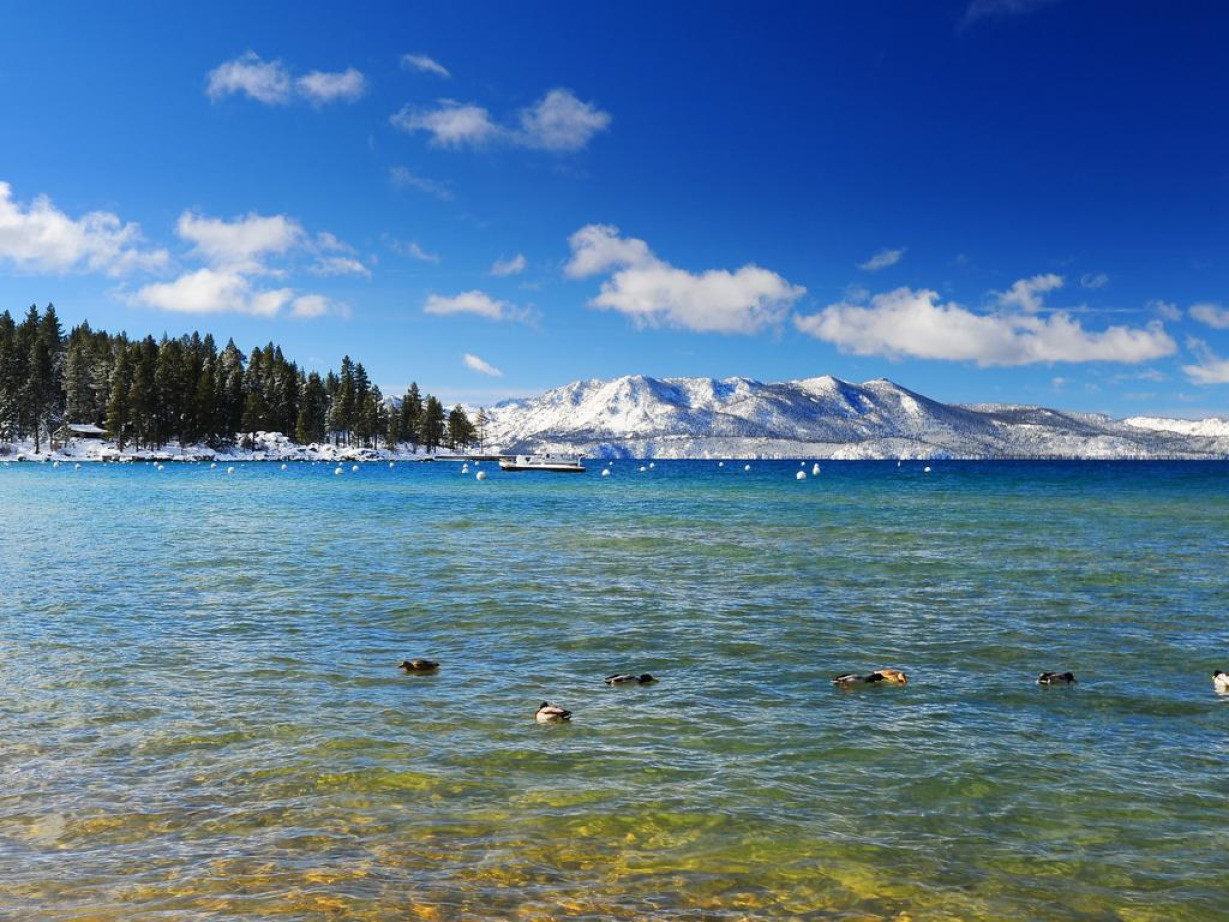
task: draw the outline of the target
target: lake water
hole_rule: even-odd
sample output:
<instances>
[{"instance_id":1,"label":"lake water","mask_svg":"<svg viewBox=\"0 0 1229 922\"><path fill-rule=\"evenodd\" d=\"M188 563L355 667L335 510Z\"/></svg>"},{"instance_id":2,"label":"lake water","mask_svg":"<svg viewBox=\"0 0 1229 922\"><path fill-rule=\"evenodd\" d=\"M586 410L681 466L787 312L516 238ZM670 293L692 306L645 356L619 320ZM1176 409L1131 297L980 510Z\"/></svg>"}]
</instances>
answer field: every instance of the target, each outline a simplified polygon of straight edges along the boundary
<instances>
[{"instance_id":1,"label":"lake water","mask_svg":"<svg viewBox=\"0 0 1229 922\"><path fill-rule=\"evenodd\" d=\"M1190 463L933 463L824 463L822 475L797 483L798 463L660 462L650 471L616 461L611 477L502 473L480 483L451 464L368 465L335 477L331 465L166 465L0 467L0 918L51 920L760 919L921 920L1208 920L1229 918L1229 700L1212 693L1211 671L1229 666L1229 465ZM831 676L888 665L907 671L908 687L837 691ZM545 698L575 711L571 725L537 726L531 715ZM653 672L656 686L607 688L602 677L617 671ZM409 655L442 660L437 676L404 676L395 666ZM1038 672L1072 669L1080 680L1074 688L1039 688Z\"/></svg>"}]
</instances>

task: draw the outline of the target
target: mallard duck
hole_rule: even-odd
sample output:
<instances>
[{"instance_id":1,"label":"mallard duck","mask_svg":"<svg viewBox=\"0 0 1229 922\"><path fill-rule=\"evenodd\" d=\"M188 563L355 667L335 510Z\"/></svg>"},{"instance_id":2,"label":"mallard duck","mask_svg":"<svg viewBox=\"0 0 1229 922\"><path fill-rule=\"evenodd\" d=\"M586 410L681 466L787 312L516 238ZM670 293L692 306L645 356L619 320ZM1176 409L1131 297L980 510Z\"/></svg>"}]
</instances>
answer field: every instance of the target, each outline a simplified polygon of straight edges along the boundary
<instances>
[{"instance_id":1,"label":"mallard duck","mask_svg":"<svg viewBox=\"0 0 1229 922\"><path fill-rule=\"evenodd\" d=\"M1229 675L1222 671L1218 670L1213 673L1213 684L1216 692L1224 694L1229 694Z\"/></svg>"},{"instance_id":2,"label":"mallard duck","mask_svg":"<svg viewBox=\"0 0 1229 922\"><path fill-rule=\"evenodd\" d=\"M880 669L865 675L855 674L845 674L832 679L832 685L842 688L850 688L864 684L886 684L902 686L907 685L909 680L906 674L896 669Z\"/></svg>"},{"instance_id":3,"label":"mallard duck","mask_svg":"<svg viewBox=\"0 0 1229 922\"><path fill-rule=\"evenodd\" d=\"M543 701L534 716L536 721L542 723L560 722L570 720L572 712L548 702Z\"/></svg>"},{"instance_id":4,"label":"mallard duck","mask_svg":"<svg viewBox=\"0 0 1229 922\"><path fill-rule=\"evenodd\" d=\"M612 685L616 685L636 683L641 684L649 684L658 681L651 674L645 673L640 675L626 674L613 675L605 678L605 684Z\"/></svg>"},{"instance_id":5,"label":"mallard duck","mask_svg":"<svg viewBox=\"0 0 1229 922\"><path fill-rule=\"evenodd\" d=\"M439 662L428 659L417 659L404 660L400 663L398 668L409 674L416 673L427 673L436 671L439 667Z\"/></svg>"},{"instance_id":6,"label":"mallard duck","mask_svg":"<svg viewBox=\"0 0 1229 922\"><path fill-rule=\"evenodd\" d=\"M1055 685L1067 685L1076 684L1076 678L1073 673L1069 672L1060 673L1050 672L1043 672L1038 679L1038 684L1046 686Z\"/></svg>"}]
</instances>

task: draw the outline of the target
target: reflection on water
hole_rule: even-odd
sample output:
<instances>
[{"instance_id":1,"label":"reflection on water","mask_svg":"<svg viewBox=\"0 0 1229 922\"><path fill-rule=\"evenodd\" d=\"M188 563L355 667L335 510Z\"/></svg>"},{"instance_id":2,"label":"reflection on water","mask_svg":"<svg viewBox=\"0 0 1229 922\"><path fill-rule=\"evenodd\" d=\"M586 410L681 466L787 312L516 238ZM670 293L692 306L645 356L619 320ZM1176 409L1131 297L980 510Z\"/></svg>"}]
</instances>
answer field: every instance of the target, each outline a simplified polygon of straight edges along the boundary
<instances>
[{"instance_id":1,"label":"reflection on water","mask_svg":"<svg viewBox=\"0 0 1229 922\"><path fill-rule=\"evenodd\" d=\"M1221 843L1229 799L1228 700L1212 693L1211 670L1228 667L1229 467L1203 464L937 465L930 475L892 464L825 464L821 477L795 482L796 463L758 463L751 474L709 463L661 463L649 474L618 461L610 478L500 475L481 484L446 465L372 467L336 478L328 466L241 465L231 478L202 465L90 467L78 472L15 464L0 474L0 919L617 919L1223 919L1229 890ZM829 678L886 665L909 672L909 686L838 693ZM572 725L537 726L531 713L546 697L575 711ZM607 688L601 678L616 671L653 672L658 685ZM408 655L441 659L439 674L407 677L395 668ZM1035 675L1054 668L1079 674L1075 688L1038 688Z\"/></svg>"}]
</instances>

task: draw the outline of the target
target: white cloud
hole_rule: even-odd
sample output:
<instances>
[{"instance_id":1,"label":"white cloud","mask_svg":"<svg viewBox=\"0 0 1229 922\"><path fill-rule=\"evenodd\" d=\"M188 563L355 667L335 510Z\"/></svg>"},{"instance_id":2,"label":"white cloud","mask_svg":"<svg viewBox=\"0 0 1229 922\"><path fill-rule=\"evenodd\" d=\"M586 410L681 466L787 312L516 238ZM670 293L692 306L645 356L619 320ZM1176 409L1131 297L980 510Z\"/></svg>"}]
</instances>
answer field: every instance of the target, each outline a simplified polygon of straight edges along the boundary
<instances>
[{"instance_id":1,"label":"white cloud","mask_svg":"<svg viewBox=\"0 0 1229 922\"><path fill-rule=\"evenodd\" d=\"M806 290L791 284L776 273L750 264L735 271L709 270L697 275L674 267L656 257L643 240L621 237L617 228L605 225L589 225L574 233L568 240L574 254L564 270L571 277L578 278L614 270L613 275L602 284L600 294L589 302L594 308L614 310L629 316L639 326L669 326L702 332L753 333L783 321L790 307Z\"/></svg>"},{"instance_id":2,"label":"white cloud","mask_svg":"<svg viewBox=\"0 0 1229 922\"><path fill-rule=\"evenodd\" d=\"M23 271L64 273L74 271L103 272L112 276L119 276L135 270L153 270L166 265L169 259L166 250L146 250L141 247L143 240L138 224L122 222L116 214L100 211L87 213L76 220L61 211L45 196L38 196L27 208L12 199L11 185L0 180L0 262L6 262Z\"/></svg>"},{"instance_id":3,"label":"white cloud","mask_svg":"<svg viewBox=\"0 0 1229 922\"><path fill-rule=\"evenodd\" d=\"M311 266L311 271L319 275L328 276L346 275L351 274L371 277L371 270L354 256L322 256Z\"/></svg>"},{"instance_id":4,"label":"white cloud","mask_svg":"<svg viewBox=\"0 0 1229 922\"><path fill-rule=\"evenodd\" d=\"M486 362L478 356L466 353L463 357L464 364L469 368L482 374L494 377L502 377L502 371Z\"/></svg>"},{"instance_id":5,"label":"white cloud","mask_svg":"<svg viewBox=\"0 0 1229 922\"><path fill-rule=\"evenodd\" d=\"M1109 276L1105 273L1100 273L1086 273L1081 276L1080 281L1081 287L1088 289L1100 289L1109 283Z\"/></svg>"},{"instance_id":6,"label":"white cloud","mask_svg":"<svg viewBox=\"0 0 1229 922\"><path fill-rule=\"evenodd\" d=\"M524 271L527 266L527 260L523 254L518 253L516 256L509 259L497 259L493 264L489 271L491 275L499 277L504 277L518 274Z\"/></svg>"},{"instance_id":7,"label":"white cloud","mask_svg":"<svg viewBox=\"0 0 1229 922\"><path fill-rule=\"evenodd\" d=\"M1168 302L1158 299L1148 301L1146 307L1154 311L1164 319L1171 321L1177 321L1182 319L1183 315L1182 309L1172 302Z\"/></svg>"},{"instance_id":8,"label":"white cloud","mask_svg":"<svg viewBox=\"0 0 1229 922\"><path fill-rule=\"evenodd\" d=\"M424 305L424 313L438 315L474 314L495 321L509 320L530 323L534 321L534 314L531 310L519 307L507 301L495 299L480 290L473 290L453 296L445 296L434 293L429 294Z\"/></svg>"},{"instance_id":9,"label":"white cloud","mask_svg":"<svg viewBox=\"0 0 1229 922\"><path fill-rule=\"evenodd\" d=\"M296 80L296 86L299 92L314 104L321 105L340 100L355 101L362 97L366 90L366 81L364 75L355 68L351 67L342 72L330 72L312 71Z\"/></svg>"},{"instance_id":10,"label":"white cloud","mask_svg":"<svg viewBox=\"0 0 1229 922\"><path fill-rule=\"evenodd\" d=\"M418 176L409 169L403 166L397 166L390 169L389 173L390 179L394 185L403 188L411 188L428 193L444 201L453 199L453 191L448 184Z\"/></svg>"},{"instance_id":11,"label":"white cloud","mask_svg":"<svg viewBox=\"0 0 1229 922\"><path fill-rule=\"evenodd\" d=\"M875 254L866 261L858 265L859 270L876 271L894 265L899 262L905 252L904 248L898 249L884 249Z\"/></svg>"},{"instance_id":12,"label":"white cloud","mask_svg":"<svg viewBox=\"0 0 1229 922\"><path fill-rule=\"evenodd\" d=\"M402 54L401 61L401 67L408 69L412 69L422 72L431 73L444 78L450 78L451 74L445 67L427 55Z\"/></svg>"},{"instance_id":13,"label":"white cloud","mask_svg":"<svg viewBox=\"0 0 1229 922\"><path fill-rule=\"evenodd\" d=\"M450 99L440 99L436 109L422 110L407 104L390 118L392 125L407 132L424 131L430 134L432 146L447 148L479 147L498 142L529 148L559 152L572 152L585 148L595 134L609 127L611 116L590 103L583 102L568 90L556 88L549 91L535 104L519 111L516 129L495 123L487 109L473 103L463 103Z\"/></svg>"},{"instance_id":14,"label":"white cloud","mask_svg":"<svg viewBox=\"0 0 1229 922\"><path fill-rule=\"evenodd\" d=\"M1102 361L1134 364L1173 354L1177 346L1157 320L1137 329L1114 325L1101 332L1087 331L1067 313L1059 312L1043 317L1026 310L979 315L955 303L940 304L937 292L904 287L874 296L867 306L837 303L812 315L795 317L795 324L802 332L838 346L842 351L856 354L973 362L980 366L1017 366L1037 363Z\"/></svg>"},{"instance_id":15,"label":"white cloud","mask_svg":"<svg viewBox=\"0 0 1229 922\"><path fill-rule=\"evenodd\" d=\"M533 106L519 112L520 130L517 141L527 147L555 151L576 151L584 148L595 134L608 128L611 121L610 114L580 100L568 90L556 88L551 90Z\"/></svg>"},{"instance_id":16,"label":"white cloud","mask_svg":"<svg viewBox=\"0 0 1229 922\"><path fill-rule=\"evenodd\" d=\"M570 236L568 243L573 255L565 267L565 274L572 278L581 278L604 273L617 266L645 265L653 263L655 259L646 242L638 239L621 237L618 227L594 224L585 226Z\"/></svg>"},{"instance_id":17,"label":"white cloud","mask_svg":"<svg viewBox=\"0 0 1229 922\"><path fill-rule=\"evenodd\" d=\"M1198 364L1186 365L1182 366L1182 370L1193 383L1200 385L1229 384L1229 360L1218 357L1204 341L1190 336L1187 341L1187 346L1197 356Z\"/></svg>"},{"instance_id":18,"label":"white cloud","mask_svg":"<svg viewBox=\"0 0 1229 922\"><path fill-rule=\"evenodd\" d=\"M239 272L227 269L203 268L183 275L171 282L146 285L135 294L135 301L166 311L196 314L234 312L266 317L274 316L294 296L290 288L253 291L250 280Z\"/></svg>"},{"instance_id":19,"label":"white cloud","mask_svg":"<svg viewBox=\"0 0 1229 922\"><path fill-rule=\"evenodd\" d=\"M227 267L239 272L256 273L264 271L263 258L272 255L283 255L301 243L305 237L304 229L295 221L283 215L263 216L253 212L232 221L199 216L190 211L184 211L175 226L178 236L194 244L196 254L213 265Z\"/></svg>"},{"instance_id":20,"label":"white cloud","mask_svg":"<svg viewBox=\"0 0 1229 922\"><path fill-rule=\"evenodd\" d=\"M243 93L256 100L268 104L278 104L287 102L291 94L291 81L288 73L280 61L265 62L253 51L222 64L208 74L207 94L215 101L224 96Z\"/></svg>"},{"instance_id":21,"label":"white cloud","mask_svg":"<svg viewBox=\"0 0 1229 922\"><path fill-rule=\"evenodd\" d=\"M328 315L333 315L349 318L351 309L346 305L337 303L320 294L310 294L297 297L292 302L291 316L302 319L312 319Z\"/></svg>"},{"instance_id":22,"label":"white cloud","mask_svg":"<svg viewBox=\"0 0 1229 922\"><path fill-rule=\"evenodd\" d=\"M1217 304L1205 302L1193 305L1189 310L1189 315L1194 319L1206 325L1216 329L1229 329L1229 310Z\"/></svg>"},{"instance_id":23,"label":"white cloud","mask_svg":"<svg viewBox=\"0 0 1229 922\"><path fill-rule=\"evenodd\" d=\"M267 62L254 52L249 51L237 58L226 62L209 72L206 91L210 98L215 101L225 96L243 94L268 105L285 104L296 94L318 106L339 100L354 101L361 97L366 89L366 80L363 74L353 67L341 72L326 72L315 70L292 81L290 73L280 60Z\"/></svg>"},{"instance_id":24,"label":"white cloud","mask_svg":"<svg viewBox=\"0 0 1229 922\"><path fill-rule=\"evenodd\" d=\"M436 110L418 111L408 104L390 118L392 125L407 132L426 131L432 135L431 145L441 147L482 146L499 136L500 130L492 121L486 109L472 104L464 104L448 99L443 99Z\"/></svg>"},{"instance_id":25,"label":"white cloud","mask_svg":"<svg viewBox=\"0 0 1229 922\"><path fill-rule=\"evenodd\" d=\"M421 261L435 263L439 263L441 258L439 254L428 253L414 240L397 246L398 251L411 258Z\"/></svg>"},{"instance_id":26,"label":"white cloud","mask_svg":"<svg viewBox=\"0 0 1229 922\"><path fill-rule=\"evenodd\" d=\"M1064 283L1063 277L1053 273L1036 275L1030 278L1017 280L1007 292L997 293L997 302L1001 307L1016 308L1031 313L1039 311L1043 306L1042 295L1061 287Z\"/></svg>"}]
</instances>

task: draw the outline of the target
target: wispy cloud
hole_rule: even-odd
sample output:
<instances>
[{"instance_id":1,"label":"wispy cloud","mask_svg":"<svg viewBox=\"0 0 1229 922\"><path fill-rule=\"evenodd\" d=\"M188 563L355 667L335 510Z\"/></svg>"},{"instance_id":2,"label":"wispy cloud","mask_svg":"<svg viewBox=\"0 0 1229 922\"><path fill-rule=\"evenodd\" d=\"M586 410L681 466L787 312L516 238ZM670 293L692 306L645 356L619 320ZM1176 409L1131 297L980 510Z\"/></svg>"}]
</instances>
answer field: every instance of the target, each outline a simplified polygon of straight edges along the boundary
<instances>
[{"instance_id":1,"label":"wispy cloud","mask_svg":"<svg viewBox=\"0 0 1229 922\"><path fill-rule=\"evenodd\" d=\"M967 27L981 20L998 17L1028 14L1060 0L970 0L961 22L962 26Z\"/></svg>"},{"instance_id":2,"label":"wispy cloud","mask_svg":"<svg viewBox=\"0 0 1229 922\"><path fill-rule=\"evenodd\" d=\"M402 68L415 70L421 72L430 73L445 78L451 78L449 70L432 58L423 54L407 54L402 55L400 60Z\"/></svg>"},{"instance_id":3,"label":"wispy cloud","mask_svg":"<svg viewBox=\"0 0 1229 922\"><path fill-rule=\"evenodd\" d=\"M0 261L20 271L61 273L76 272L99 272L112 276L122 276L134 271L149 271L164 267L169 261L167 250L147 248L138 224L123 222L115 213L96 211L74 218L57 208L47 196L38 196L28 206L14 201L10 183L0 181Z\"/></svg>"},{"instance_id":4,"label":"wispy cloud","mask_svg":"<svg viewBox=\"0 0 1229 922\"><path fill-rule=\"evenodd\" d=\"M475 355L467 353L463 355L463 363L470 369L485 375L493 377L503 377L502 371Z\"/></svg>"},{"instance_id":5,"label":"wispy cloud","mask_svg":"<svg viewBox=\"0 0 1229 922\"><path fill-rule=\"evenodd\" d=\"M450 200L455 196L449 183L434 180L419 176L405 166L395 166L390 169L389 174L390 181L398 188L413 189L424 192L444 201Z\"/></svg>"},{"instance_id":6,"label":"wispy cloud","mask_svg":"<svg viewBox=\"0 0 1229 922\"><path fill-rule=\"evenodd\" d=\"M226 96L243 95L267 105L285 104L298 97L318 106L337 101L356 101L366 92L366 79L360 71L352 67L340 72L329 72L314 70L294 80L289 70L280 60L266 61L254 52L249 51L242 55L220 65L207 74L206 94L215 102Z\"/></svg>"},{"instance_id":7,"label":"wispy cloud","mask_svg":"<svg viewBox=\"0 0 1229 922\"><path fill-rule=\"evenodd\" d=\"M1018 366L1041 363L1113 362L1135 364L1173 354L1177 346L1158 320L1137 329L1114 325L1102 331L1088 331L1068 313L1059 311L1044 317L1023 305L993 314L978 314L956 303L940 303L937 291L901 288L874 296L866 306L837 302L812 315L793 318L799 330L849 353L976 363L980 366Z\"/></svg>"},{"instance_id":8,"label":"wispy cloud","mask_svg":"<svg viewBox=\"0 0 1229 922\"><path fill-rule=\"evenodd\" d=\"M471 290L452 296L445 296L433 292L428 295L423 308L424 313L444 316L470 314L494 321L515 321L532 323L536 316L531 309L519 307L505 300L496 299L479 290Z\"/></svg>"},{"instance_id":9,"label":"wispy cloud","mask_svg":"<svg viewBox=\"0 0 1229 922\"><path fill-rule=\"evenodd\" d=\"M1183 365L1182 370L1191 382L1200 385L1229 384L1229 359L1220 358L1204 340L1189 336L1186 343L1187 347L1193 352L1198 360L1196 364Z\"/></svg>"},{"instance_id":10,"label":"wispy cloud","mask_svg":"<svg viewBox=\"0 0 1229 922\"><path fill-rule=\"evenodd\" d=\"M498 277L505 277L515 275L524 271L527 266L527 260L523 254L518 253L517 255L509 259L497 259L489 270L490 275Z\"/></svg>"},{"instance_id":11,"label":"wispy cloud","mask_svg":"<svg viewBox=\"0 0 1229 922\"><path fill-rule=\"evenodd\" d=\"M1088 289L1099 289L1105 287L1109 281L1109 276L1103 272L1098 273L1086 273L1081 276L1080 281L1081 287Z\"/></svg>"},{"instance_id":12,"label":"wispy cloud","mask_svg":"<svg viewBox=\"0 0 1229 922\"><path fill-rule=\"evenodd\" d=\"M617 227L589 224L568 238L573 255L564 272L574 278L611 273L589 306L622 313L640 327L667 326L701 332L752 333L781 324L793 303L806 292L804 287L793 285L774 272L749 264L735 271L711 270L696 274L679 269L656 257L643 240L622 237Z\"/></svg>"},{"instance_id":13,"label":"wispy cloud","mask_svg":"<svg viewBox=\"0 0 1229 922\"><path fill-rule=\"evenodd\" d=\"M899 249L883 249L864 262L859 264L857 268L867 271L877 271L899 263L905 252L905 248Z\"/></svg>"},{"instance_id":14,"label":"wispy cloud","mask_svg":"<svg viewBox=\"0 0 1229 922\"><path fill-rule=\"evenodd\" d=\"M1016 308L1031 313L1041 310L1044 295L1063 286L1064 280L1062 276L1051 273L1035 275L1030 278L1017 280L1008 291L996 293L997 302L1001 307Z\"/></svg>"},{"instance_id":15,"label":"wispy cloud","mask_svg":"<svg viewBox=\"0 0 1229 922\"><path fill-rule=\"evenodd\" d=\"M438 263L442 260L440 255L427 252L415 241L402 242L393 240L390 244L395 251L413 259L420 261L434 263Z\"/></svg>"},{"instance_id":16,"label":"wispy cloud","mask_svg":"<svg viewBox=\"0 0 1229 922\"><path fill-rule=\"evenodd\" d=\"M408 133L423 132L430 134L430 144L442 148L481 147L497 143L556 152L574 152L585 148L594 136L610 126L611 116L591 103L582 101L568 90L557 88L549 91L535 104L520 111L514 126L501 125L494 120L487 109L474 103L463 103L453 99L439 99L434 109L423 109L408 104L389 118L392 125Z\"/></svg>"},{"instance_id":17,"label":"wispy cloud","mask_svg":"<svg viewBox=\"0 0 1229 922\"><path fill-rule=\"evenodd\" d=\"M1204 302L1193 305L1189 310L1190 317L1214 329L1229 329L1229 310L1216 303Z\"/></svg>"}]
</instances>

